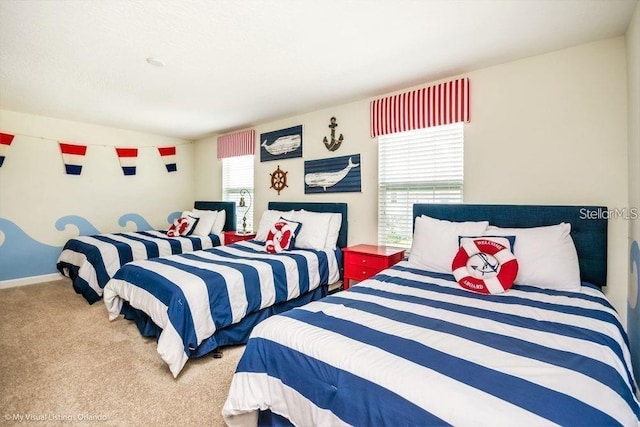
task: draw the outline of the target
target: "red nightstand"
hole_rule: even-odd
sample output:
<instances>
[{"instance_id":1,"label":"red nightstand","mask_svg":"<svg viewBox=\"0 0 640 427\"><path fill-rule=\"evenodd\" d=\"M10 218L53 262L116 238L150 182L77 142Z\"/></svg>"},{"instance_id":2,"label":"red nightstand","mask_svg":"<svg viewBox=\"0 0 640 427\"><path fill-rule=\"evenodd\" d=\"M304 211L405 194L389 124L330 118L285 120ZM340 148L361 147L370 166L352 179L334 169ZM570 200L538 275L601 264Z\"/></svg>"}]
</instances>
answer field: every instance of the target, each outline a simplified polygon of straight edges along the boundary
<instances>
[{"instance_id":1,"label":"red nightstand","mask_svg":"<svg viewBox=\"0 0 640 427\"><path fill-rule=\"evenodd\" d=\"M405 250L400 248L373 245L362 244L354 246L343 248L344 262L344 290L348 289L350 285L350 280L361 281L373 276L379 272L394 265L403 259Z\"/></svg>"},{"instance_id":2,"label":"red nightstand","mask_svg":"<svg viewBox=\"0 0 640 427\"><path fill-rule=\"evenodd\" d=\"M250 233L246 234L239 233L236 231L224 231L224 244L226 245L241 241L251 240L251 239L255 238L256 234L255 232Z\"/></svg>"}]
</instances>

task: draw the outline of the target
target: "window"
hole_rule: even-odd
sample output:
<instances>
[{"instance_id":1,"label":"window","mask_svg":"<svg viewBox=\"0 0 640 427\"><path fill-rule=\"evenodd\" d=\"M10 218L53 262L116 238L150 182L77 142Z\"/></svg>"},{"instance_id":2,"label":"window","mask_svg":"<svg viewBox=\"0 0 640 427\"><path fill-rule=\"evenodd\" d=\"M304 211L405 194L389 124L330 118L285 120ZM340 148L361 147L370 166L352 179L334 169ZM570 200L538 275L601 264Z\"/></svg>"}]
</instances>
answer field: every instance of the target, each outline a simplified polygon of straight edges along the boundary
<instances>
[{"instance_id":1,"label":"window","mask_svg":"<svg viewBox=\"0 0 640 427\"><path fill-rule=\"evenodd\" d=\"M378 244L410 248L412 240L412 207L414 203L461 203L463 196L463 123L441 126L385 135L378 137L379 150L378 155Z\"/></svg>"},{"instance_id":2,"label":"window","mask_svg":"<svg viewBox=\"0 0 640 427\"><path fill-rule=\"evenodd\" d=\"M246 211L246 227L248 231L253 230L253 204L254 190L253 186L254 182L254 155L244 155L246 156L229 157L222 159L223 167L222 190L222 196L223 200L236 202L237 210L236 220L237 230L242 230L242 221ZM250 198L245 196L246 207L242 208L238 206L240 199L240 191L244 189L250 192Z\"/></svg>"}]
</instances>

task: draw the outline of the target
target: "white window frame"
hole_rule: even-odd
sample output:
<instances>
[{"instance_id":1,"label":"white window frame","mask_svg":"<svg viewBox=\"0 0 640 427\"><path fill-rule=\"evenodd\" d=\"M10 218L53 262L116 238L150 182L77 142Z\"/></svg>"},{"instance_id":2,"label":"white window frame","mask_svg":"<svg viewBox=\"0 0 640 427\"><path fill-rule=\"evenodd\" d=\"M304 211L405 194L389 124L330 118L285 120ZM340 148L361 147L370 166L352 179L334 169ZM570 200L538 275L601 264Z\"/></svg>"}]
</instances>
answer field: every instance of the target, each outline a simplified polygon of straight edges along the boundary
<instances>
[{"instance_id":1,"label":"white window frame","mask_svg":"<svg viewBox=\"0 0 640 427\"><path fill-rule=\"evenodd\" d=\"M253 201L254 197L254 155L247 155L243 156L222 158L222 199L226 201L232 201L236 203L236 226L238 231L242 231L242 222L246 212L246 224L247 231L252 231L254 223L253 219L254 205ZM239 206L241 195L241 190L246 190L250 193L250 197L245 197L246 208Z\"/></svg>"},{"instance_id":2,"label":"white window frame","mask_svg":"<svg viewBox=\"0 0 640 427\"><path fill-rule=\"evenodd\" d=\"M378 244L406 248L411 248L413 227L413 203L459 203L463 202L464 131L462 122L453 124L379 136L378 141Z\"/></svg>"}]
</instances>

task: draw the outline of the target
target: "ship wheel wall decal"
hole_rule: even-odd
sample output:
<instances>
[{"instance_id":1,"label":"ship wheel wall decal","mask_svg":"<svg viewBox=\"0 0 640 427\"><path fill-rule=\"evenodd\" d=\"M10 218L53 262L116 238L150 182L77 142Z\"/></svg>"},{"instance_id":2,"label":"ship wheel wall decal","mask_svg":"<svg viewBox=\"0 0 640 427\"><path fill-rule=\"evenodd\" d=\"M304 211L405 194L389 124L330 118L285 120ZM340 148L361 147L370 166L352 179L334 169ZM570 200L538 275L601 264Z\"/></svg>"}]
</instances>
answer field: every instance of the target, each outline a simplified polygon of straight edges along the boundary
<instances>
[{"instance_id":1,"label":"ship wheel wall decal","mask_svg":"<svg viewBox=\"0 0 640 427\"><path fill-rule=\"evenodd\" d=\"M284 188L288 186L286 182L287 178L287 172L280 169L278 164L277 170L270 174L271 178L271 184L270 188L275 189L279 194Z\"/></svg>"},{"instance_id":2,"label":"ship wheel wall decal","mask_svg":"<svg viewBox=\"0 0 640 427\"><path fill-rule=\"evenodd\" d=\"M338 125L335 117L331 117L330 122L328 126L331 130L331 141L330 143L325 135L323 142L329 151L335 151L339 148L342 143L344 138L341 133L338 138L335 137L336 133L335 129Z\"/></svg>"}]
</instances>

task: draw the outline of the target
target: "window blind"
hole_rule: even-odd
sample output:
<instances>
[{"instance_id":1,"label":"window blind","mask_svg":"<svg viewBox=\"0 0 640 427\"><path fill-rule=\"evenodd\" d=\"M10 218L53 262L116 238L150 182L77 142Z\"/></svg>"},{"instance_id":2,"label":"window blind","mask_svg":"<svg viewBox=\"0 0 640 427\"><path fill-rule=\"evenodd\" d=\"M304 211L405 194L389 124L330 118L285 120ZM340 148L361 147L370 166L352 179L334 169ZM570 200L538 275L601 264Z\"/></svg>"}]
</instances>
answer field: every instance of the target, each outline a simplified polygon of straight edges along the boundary
<instances>
[{"instance_id":1,"label":"window blind","mask_svg":"<svg viewBox=\"0 0 640 427\"><path fill-rule=\"evenodd\" d=\"M253 204L254 190L253 186L254 174L254 155L246 155L244 156L222 158L223 166L222 193L223 200L235 202L237 207L236 214L236 222L237 230L242 230L242 219L247 208L242 208L238 206L240 199L240 191L244 189L250 192L251 198L251 206L246 214L247 222L247 231L253 231ZM245 201L248 208L250 202L249 198L245 196Z\"/></svg>"},{"instance_id":2,"label":"window blind","mask_svg":"<svg viewBox=\"0 0 640 427\"><path fill-rule=\"evenodd\" d=\"M378 178L378 244L410 248L412 240L412 208L414 203L461 203L463 196L463 145L464 139L462 122L453 124L378 136L379 155Z\"/></svg>"}]
</instances>

